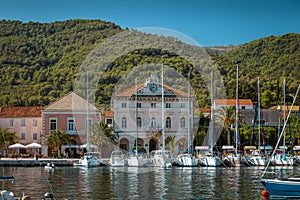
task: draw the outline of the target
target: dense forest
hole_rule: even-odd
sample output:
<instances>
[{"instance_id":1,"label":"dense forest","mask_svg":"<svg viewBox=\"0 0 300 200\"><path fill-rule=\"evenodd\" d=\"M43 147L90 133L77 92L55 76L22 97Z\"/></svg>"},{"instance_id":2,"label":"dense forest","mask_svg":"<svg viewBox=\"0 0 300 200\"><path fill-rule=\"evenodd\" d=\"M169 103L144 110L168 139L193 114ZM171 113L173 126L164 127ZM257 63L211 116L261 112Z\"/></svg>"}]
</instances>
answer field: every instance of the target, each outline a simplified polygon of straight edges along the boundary
<instances>
[{"instance_id":1,"label":"dense forest","mask_svg":"<svg viewBox=\"0 0 300 200\"><path fill-rule=\"evenodd\" d=\"M116 24L99 20L76 20L48 23L10 21L4 20L0 21L0 81L0 106L45 106L73 90L74 82L79 69L84 60L93 49L107 38L115 35L124 31ZM241 45L223 49L213 48L205 48L217 65L225 85L227 98L235 98L235 88L236 62L239 62L239 84L240 98L250 98L256 101L257 91L257 77L260 76L261 83L262 107L269 107L282 103L282 85L284 76L286 80L287 101L291 102L299 83L300 43L300 34L287 34L282 36L272 36L260 39ZM162 49L136 49L117 58L107 69L98 81L95 101L97 106L109 106L112 93L116 84L121 77L136 66L148 63L163 63L174 68L179 73L186 77L189 69L192 69L191 81L198 98L198 102L201 107L207 107L210 103L209 93L202 78L184 58L175 53L166 51ZM170 42L178 42L173 38L167 37ZM158 41L163 36L156 36Z\"/></svg>"}]
</instances>

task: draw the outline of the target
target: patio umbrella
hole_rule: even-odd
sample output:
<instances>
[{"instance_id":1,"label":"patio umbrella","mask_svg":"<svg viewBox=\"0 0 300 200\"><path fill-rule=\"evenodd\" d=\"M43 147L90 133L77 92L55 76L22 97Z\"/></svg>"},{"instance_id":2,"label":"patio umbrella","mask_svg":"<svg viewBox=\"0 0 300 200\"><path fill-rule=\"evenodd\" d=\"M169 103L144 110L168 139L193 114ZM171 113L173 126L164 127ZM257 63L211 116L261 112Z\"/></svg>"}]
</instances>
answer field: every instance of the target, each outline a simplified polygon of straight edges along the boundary
<instances>
[{"instance_id":1,"label":"patio umbrella","mask_svg":"<svg viewBox=\"0 0 300 200\"><path fill-rule=\"evenodd\" d=\"M16 151L14 150L15 153L19 154L20 152L20 150L18 150L26 147L22 144L18 143L12 145L11 146L10 144L9 149L16 149Z\"/></svg>"},{"instance_id":2,"label":"patio umbrella","mask_svg":"<svg viewBox=\"0 0 300 200\"><path fill-rule=\"evenodd\" d=\"M35 142L31 143L27 145L26 144L26 148L41 148L42 147L41 144L39 144Z\"/></svg>"},{"instance_id":3,"label":"patio umbrella","mask_svg":"<svg viewBox=\"0 0 300 200\"><path fill-rule=\"evenodd\" d=\"M36 149L43 147L40 145L42 144L39 144L35 142L31 143L27 145L26 144L26 148L29 148L34 149L34 153L35 159L38 159L38 155L36 153Z\"/></svg>"},{"instance_id":4,"label":"patio umbrella","mask_svg":"<svg viewBox=\"0 0 300 200\"><path fill-rule=\"evenodd\" d=\"M17 149L24 148L26 147L22 144L18 143L14 144L9 146L10 149Z\"/></svg>"}]
</instances>

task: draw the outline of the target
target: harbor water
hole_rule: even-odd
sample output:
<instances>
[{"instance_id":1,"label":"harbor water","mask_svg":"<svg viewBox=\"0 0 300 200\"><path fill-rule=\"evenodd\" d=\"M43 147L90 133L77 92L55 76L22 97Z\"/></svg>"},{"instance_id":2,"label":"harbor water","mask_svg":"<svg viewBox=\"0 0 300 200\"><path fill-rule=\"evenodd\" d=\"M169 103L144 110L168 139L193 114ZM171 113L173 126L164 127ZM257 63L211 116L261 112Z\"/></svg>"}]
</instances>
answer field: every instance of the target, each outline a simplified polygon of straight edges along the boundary
<instances>
[{"instance_id":1,"label":"harbor water","mask_svg":"<svg viewBox=\"0 0 300 200\"><path fill-rule=\"evenodd\" d=\"M93 168L71 167L57 167L54 171L48 172L42 167L2 167L2 175L12 175L16 178L14 182L6 181L2 183L2 188L14 192L16 196L20 196L24 193L32 199L42 199L44 194L49 191L53 192L56 199L262 199L261 194L264 189L260 181L263 168L248 167L238 168L206 168L202 167L186 168L173 167L172 169L150 168L145 169L137 168L123 168L101 167ZM297 167L288 167L286 168L276 168L277 172L286 175L298 173Z\"/></svg>"}]
</instances>

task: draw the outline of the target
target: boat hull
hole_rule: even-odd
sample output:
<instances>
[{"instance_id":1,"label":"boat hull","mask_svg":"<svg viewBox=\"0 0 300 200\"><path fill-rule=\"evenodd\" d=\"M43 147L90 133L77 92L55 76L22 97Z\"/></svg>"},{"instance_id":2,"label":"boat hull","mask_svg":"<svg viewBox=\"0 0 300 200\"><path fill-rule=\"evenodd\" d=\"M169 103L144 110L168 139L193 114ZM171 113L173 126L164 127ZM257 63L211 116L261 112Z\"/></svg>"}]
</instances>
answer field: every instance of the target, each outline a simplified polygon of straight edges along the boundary
<instances>
[{"instance_id":1,"label":"boat hull","mask_svg":"<svg viewBox=\"0 0 300 200\"><path fill-rule=\"evenodd\" d=\"M286 180L288 181L283 180L269 179L264 179L266 180L262 180L262 182L266 189L272 197L286 197L299 198L300 196L300 181L292 181Z\"/></svg>"}]
</instances>

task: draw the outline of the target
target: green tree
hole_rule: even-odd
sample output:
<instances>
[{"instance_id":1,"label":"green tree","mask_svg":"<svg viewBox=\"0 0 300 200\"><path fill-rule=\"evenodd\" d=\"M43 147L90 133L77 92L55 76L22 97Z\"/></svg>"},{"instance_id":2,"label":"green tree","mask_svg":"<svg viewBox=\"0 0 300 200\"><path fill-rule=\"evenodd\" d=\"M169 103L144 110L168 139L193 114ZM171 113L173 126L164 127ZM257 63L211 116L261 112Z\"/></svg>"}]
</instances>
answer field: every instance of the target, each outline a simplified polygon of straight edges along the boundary
<instances>
[{"instance_id":1,"label":"green tree","mask_svg":"<svg viewBox=\"0 0 300 200\"><path fill-rule=\"evenodd\" d=\"M48 146L55 149L53 150L57 150L59 156L60 154L61 156L61 149L62 145L73 144L74 144L74 142L71 136L71 135L68 134L62 131L58 130L55 131L52 131L50 136L46 142L47 146Z\"/></svg>"},{"instance_id":2,"label":"green tree","mask_svg":"<svg viewBox=\"0 0 300 200\"><path fill-rule=\"evenodd\" d=\"M103 145L111 144L116 145L117 143L117 139L115 135L113 133L113 129L108 127L104 122L100 122L99 124L95 124L92 126L91 133L90 143L98 147L100 147Z\"/></svg>"},{"instance_id":3,"label":"green tree","mask_svg":"<svg viewBox=\"0 0 300 200\"><path fill-rule=\"evenodd\" d=\"M166 147L168 147L170 150L172 158L173 157L175 157L175 151L174 153L175 148L180 144L178 143L180 142L176 141L175 136L169 136L165 139Z\"/></svg>"},{"instance_id":4,"label":"green tree","mask_svg":"<svg viewBox=\"0 0 300 200\"><path fill-rule=\"evenodd\" d=\"M223 122L225 131L227 132L227 144L230 145L231 143L231 129L232 129L235 122L236 115L236 111L235 106L227 106L225 107L224 107L220 110L219 115L217 118L219 117L222 122Z\"/></svg>"},{"instance_id":5,"label":"green tree","mask_svg":"<svg viewBox=\"0 0 300 200\"><path fill-rule=\"evenodd\" d=\"M16 143L16 141L19 139L17 138L19 137L15 136L15 132L8 132L7 129L4 129L0 128L0 148L5 150L7 153L9 145Z\"/></svg>"}]
</instances>

